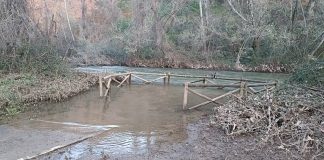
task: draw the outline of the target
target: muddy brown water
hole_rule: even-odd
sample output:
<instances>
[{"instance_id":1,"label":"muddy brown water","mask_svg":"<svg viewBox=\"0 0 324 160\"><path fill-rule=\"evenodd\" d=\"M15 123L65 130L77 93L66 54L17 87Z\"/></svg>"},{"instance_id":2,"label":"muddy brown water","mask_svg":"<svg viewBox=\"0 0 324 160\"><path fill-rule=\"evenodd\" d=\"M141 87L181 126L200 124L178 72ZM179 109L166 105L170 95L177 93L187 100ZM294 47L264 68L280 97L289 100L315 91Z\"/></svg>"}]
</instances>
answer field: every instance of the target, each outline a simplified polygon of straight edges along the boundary
<instances>
[{"instance_id":1,"label":"muddy brown water","mask_svg":"<svg viewBox=\"0 0 324 160\"><path fill-rule=\"evenodd\" d=\"M32 118L10 122L4 125L0 125L0 159L17 159L30 157L59 146L63 146L83 139L90 136L95 136L87 140L69 146L67 150L57 155L51 159L81 159L89 155L108 155L111 157L118 157L122 155L127 155L145 154L149 149L162 143L169 143L171 144L185 141L188 137L187 128L189 124L197 120L203 115L211 112L214 106L211 104L193 111L182 111L183 86L176 84L182 84L186 79L173 79L175 85L168 86L156 85L134 85L129 87L117 88L113 87L111 101L98 97L98 89L94 88L85 93L72 98L66 102L58 103L49 103L41 105L37 113L32 112L27 114ZM179 70L157 69L129 68L121 67L90 67L92 68L79 68L84 71L107 72L123 72L127 70L153 72L158 72L162 73L167 72L186 74L203 75L210 74L212 71L194 70ZM242 73L232 72L222 72L222 74L232 75L232 77L239 77L265 79L284 79L287 75L278 74ZM209 96L217 96L227 91L223 90L208 89L203 91L208 93ZM195 96L190 95L189 106L203 102L204 100Z\"/></svg>"}]
</instances>

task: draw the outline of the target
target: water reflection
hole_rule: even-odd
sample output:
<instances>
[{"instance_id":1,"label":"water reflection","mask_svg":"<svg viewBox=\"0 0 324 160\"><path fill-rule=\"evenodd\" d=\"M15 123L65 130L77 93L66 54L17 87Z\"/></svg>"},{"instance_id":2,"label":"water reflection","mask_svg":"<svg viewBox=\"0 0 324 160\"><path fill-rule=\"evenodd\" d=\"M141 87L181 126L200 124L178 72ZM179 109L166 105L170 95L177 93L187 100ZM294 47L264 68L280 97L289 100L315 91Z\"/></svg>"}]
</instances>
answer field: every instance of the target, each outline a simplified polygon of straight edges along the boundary
<instances>
[{"instance_id":1,"label":"water reflection","mask_svg":"<svg viewBox=\"0 0 324 160\"><path fill-rule=\"evenodd\" d=\"M36 118L32 120L14 123L7 126L0 126L4 142L14 146L20 144L22 139L27 152L23 154L38 153L49 148L75 141L78 138L103 131L105 132L88 140L69 147L59 154L51 155L51 159L64 159L68 158L75 159L94 159L88 155L94 155L98 157L105 155L112 157L122 157L123 155L144 154L152 148L157 148L162 143L184 142L187 138L188 123L200 118L200 116L213 108L215 104L210 104L191 112L186 112L182 111L183 88L181 85L169 86L163 86L151 85L145 86L133 85L135 86L120 88L112 87L111 101L99 97L97 87L85 93L72 98L66 102L45 104L38 107L40 111L32 114L36 114ZM181 74L204 75L212 73L212 71L192 70L151 69L141 68L112 67L91 67L79 69L94 72L124 72L128 70L143 72L158 72L163 73L168 72ZM277 74L241 73L233 72L220 72L233 77L240 77L261 79L273 79L277 78L284 79L286 75ZM215 97L225 92L224 90L210 89L202 89L208 97ZM188 105L192 106L206 101L196 96L189 95L189 100ZM2 155L8 154L2 157L9 158L8 152L12 152L12 157L19 156L9 149L0 151L0 160ZM172 83L181 84L187 80L183 78L176 79L171 79ZM13 143L11 140L16 139L16 130L19 130L20 135L25 136ZM29 146L38 146L37 150ZM26 135L24 132L28 132L31 136ZM196 91L203 91L200 88ZM151 77L152 80L157 77ZM21 146L22 150L25 148Z\"/></svg>"},{"instance_id":2,"label":"water reflection","mask_svg":"<svg viewBox=\"0 0 324 160\"><path fill-rule=\"evenodd\" d=\"M67 132L90 134L107 129L107 131L91 139L72 146L65 152L61 155L57 155L52 159L64 159L64 157L75 159L89 155L101 156L103 154L112 156L116 155L135 154L144 154L150 149L152 145L158 145L163 142L167 142L171 143L184 141L187 137L187 124L191 121L198 118L203 114L203 110L198 110L194 112L186 112L182 111L182 104L183 88L180 86L171 86L173 87L151 85L147 86L136 86L120 88L113 88L110 102L103 98L98 97L98 90L94 89L89 92L73 98L68 101L60 103L48 104L41 106L49 109L45 109L53 114L39 117L33 120L23 123L19 123L14 127L36 130L44 130L48 131L57 130ZM192 104L198 103L204 101L194 95L191 100ZM204 108L211 111L211 106ZM69 110L61 110L62 107Z\"/></svg>"}]
</instances>

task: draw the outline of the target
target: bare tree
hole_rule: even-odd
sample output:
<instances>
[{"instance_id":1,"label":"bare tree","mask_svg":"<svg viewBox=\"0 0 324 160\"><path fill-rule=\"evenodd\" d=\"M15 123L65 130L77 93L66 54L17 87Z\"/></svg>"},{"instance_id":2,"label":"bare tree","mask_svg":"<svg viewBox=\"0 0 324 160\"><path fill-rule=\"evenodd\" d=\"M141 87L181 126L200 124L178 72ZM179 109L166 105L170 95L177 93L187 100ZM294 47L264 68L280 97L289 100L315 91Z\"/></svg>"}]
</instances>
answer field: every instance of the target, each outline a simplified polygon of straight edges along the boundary
<instances>
[{"instance_id":1,"label":"bare tree","mask_svg":"<svg viewBox=\"0 0 324 160\"><path fill-rule=\"evenodd\" d=\"M68 1L64 0L64 4L66 17L68 24L71 35L73 41L74 43L75 39L72 29L70 20L68 12L67 2Z\"/></svg>"}]
</instances>

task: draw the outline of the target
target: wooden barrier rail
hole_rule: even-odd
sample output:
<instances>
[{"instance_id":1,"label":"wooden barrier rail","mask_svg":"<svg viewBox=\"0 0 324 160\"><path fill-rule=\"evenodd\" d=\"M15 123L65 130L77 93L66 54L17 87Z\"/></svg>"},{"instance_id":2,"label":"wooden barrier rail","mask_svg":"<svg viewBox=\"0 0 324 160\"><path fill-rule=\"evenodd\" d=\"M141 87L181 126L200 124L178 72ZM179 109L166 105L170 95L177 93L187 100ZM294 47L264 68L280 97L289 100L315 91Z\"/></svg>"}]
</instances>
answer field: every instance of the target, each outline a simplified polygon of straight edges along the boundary
<instances>
[{"instance_id":1,"label":"wooden barrier rail","mask_svg":"<svg viewBox=\"0 0 324 160\"><path fill-rule=\"evenodd\" d=\"M128 72L126 73L118 73L105 76L99 76L99 84L100 96L110 96L112 82L117 82L117 88L127 84L130 85L132 84L132 79L140 80L144 84L151 84L160 80L163 80L164 85L169 84L172 77L188 78L198 79L193 81L184 83L183 109L185 110L187 109L191 110L211 103L220 104L222 103L216 101L226 97L232 95L238 98L244 98L248 96L248 94L254 94L265 91L274 89L278 83L276 82L265 81L259 80L227 77L223 76L218 76L214 75L210 76L202 76L182 75L166 73L154 73L132 72ZM209 97L190 88L199 88L217 88L221 89L226 88L234 88L234 89L222 95L220 95L214 98ZM188 103L188 98L189 92L204 99L208 101L204 102L191 107L187 107ZM227 84L222 84L214 82L213 80L217 80L234 81L234 82ZM152 76L157 76L154 80L149 80L142 77L147 75ZM258 90L253 87L263 87L262 89ZM106 89L104 93L104 88Z\"/></svg>"},{"instance_id":2,"label":"wooden barrier rail","mask_svg":"<svg viewBox=\"0 0 324 160\"><path fill-rule=\"evenodd\" d=\"M269 82L254 80L243 79L239 82L237 82L229 84L218 84L214 82L204 78L199 80L184 83L184 89L183 106L183 110L189 109L190 110L212 103L221 104L220 102L216 102L216 101L228 96L232 95L238 98L246 98L248 95L248 93L253 94L268 90L271 90L275 88L278 82ZM190 87L199 87L204 88L209 87L224 88L226 87L230 88L234 88L234 90L228 92L217 97L213 98L208 97L208 96L189 88ZM189 93L192 93L206 100L208 100L204 102L191 107L187 107L188 101L188 97ZM263 89L259 90L254 89L253 87L264 87ZM237 80L239 79L231 78L226 78L226 80ZM201 84L195 84L199 82L204 82ZM239 93L239 96L235 96L236 93ZM253 82L251 84L247 83L249 82ZM211 84L206 84L209 82Z\"/></svg>"},{"instance_id":3,"label":"wooden barrier rail","mask_svg":"<svg viewBox=\"0 0 324 160\"><path fill-rule=\"evenodd\" d=\"M126 84L131 85L132 81L132 79L137 79L143 82L143 84L150 84L157 81L162 79L164 84L170 84L170 80L171 74L169 73L162 74L160 73L151 73L133 72L129 72L125 73L119 73L113 74L106 76L99 76L99 84L100 96L109 96L110 91L112 82L113 81L117 83L117 87L120 87ZM148 80L144 78L140 77L141 76L142 76L145 75L159 76L159 77L152 80ZM105 86L106 90L104 95L103 93L105 92L103 90ZM121 80L118 79L123 79Z\"/></svg>"}]
</instances>

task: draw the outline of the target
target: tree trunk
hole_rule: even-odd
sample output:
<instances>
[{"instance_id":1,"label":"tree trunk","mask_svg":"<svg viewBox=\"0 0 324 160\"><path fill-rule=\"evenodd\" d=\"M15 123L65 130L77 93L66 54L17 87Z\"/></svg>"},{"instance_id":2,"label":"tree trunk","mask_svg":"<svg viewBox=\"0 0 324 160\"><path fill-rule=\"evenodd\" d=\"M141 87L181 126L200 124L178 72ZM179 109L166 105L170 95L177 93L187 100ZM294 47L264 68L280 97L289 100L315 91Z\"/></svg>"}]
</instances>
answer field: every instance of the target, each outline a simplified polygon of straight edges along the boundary
<instances>
[{"instance_id":1,"label":"tree trunk","mask_svg":"<svg viewBox=\"0 0 324 160\"><path fill-rule=\"evenodd\" d=\"M291 7L291 29L289 30L293 31L295 21L297 14L298 4L298 0L292 0L291 2L292 6Z\"/></svg>"},{"instance_id":2,"label":"tree trunk","mask_svg":"<svg viewBox=\"0 0 324 160\"><path fill-rule=\"evenodd\" d=\"M153 0L152 4L152 8L153 12L154 22L153 29L155 33L154 40L155 38L155 43L156 47L162 50L163 50L163 32L164 34L163 28L160 17L159 18L158 11L159 1L157 0Z\"/></svg>"},{"instance_id":3,"label":"tree trunk","mask_svg":"<svg viewBox=\"0 0 324 160\"><path fill-rule=\"evenodd\" d=\"M73 42L75 41L74 34L73 34L71 25L69 16L67 8L67 2L68 1L64 0L65 10L67 20L69 29L70 31Z\"/></svg>"},{"instance_id":4,"label":"tree trunk","mask_svg":"<svg viewBox=\"0 0 324 160\"><path fill-rule=\"evenodd\" d=\"M199 2L200 12L201 26L200 25L201 31L201 36L203 48L203 51L202 53L205 57L207 54L206 39L205 26L204 22L203 7L203 0L200 0Z\"/></svg>"},{"instance_id":5,"label":"tree trunk","mask_svg":"<svg viewBox=\"0 0 324 160\"><path fill-rule=\"evenodd\" d=\"M135 25L135 26L138 30L140 28L141 30L144 26L144 22L146 14L145 12L145 8L144 4L145 6L144 0L133 0L133 21Z\"/></svg>"},{"instance_id":6,"label":"tree trunk","mask_svg":"<svg viewBox=\"0 0 324 160\"><path fill-rule=\"evenodd\" d=\"M86 0L81 0L81 30L80 28L81 32L81 35L86 39L88 39L88 37L86 33L86 17L87 9Z\"/></svg>"}]
</instances>

